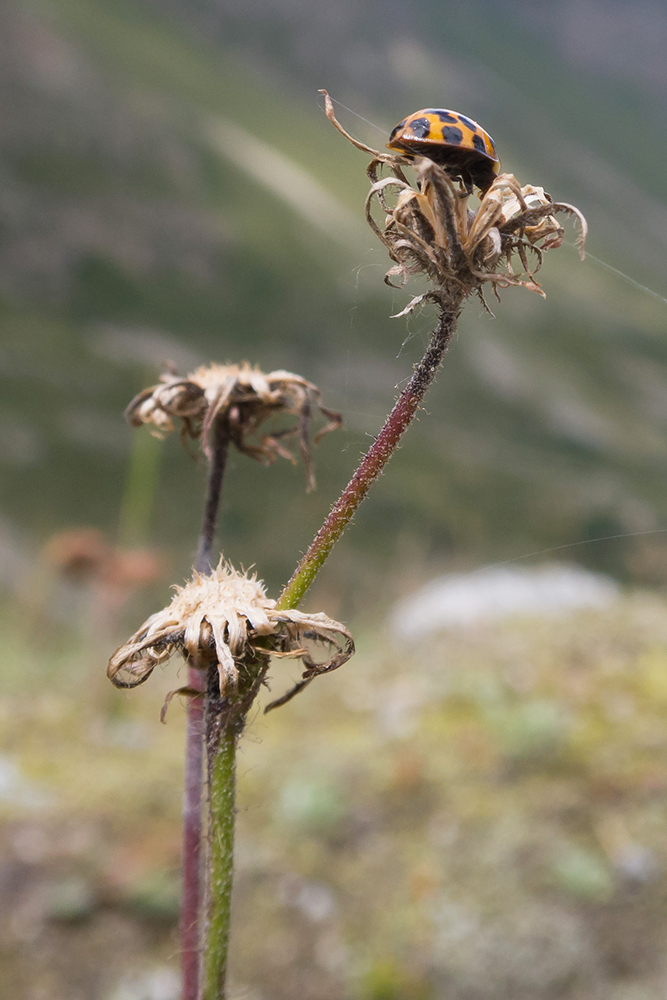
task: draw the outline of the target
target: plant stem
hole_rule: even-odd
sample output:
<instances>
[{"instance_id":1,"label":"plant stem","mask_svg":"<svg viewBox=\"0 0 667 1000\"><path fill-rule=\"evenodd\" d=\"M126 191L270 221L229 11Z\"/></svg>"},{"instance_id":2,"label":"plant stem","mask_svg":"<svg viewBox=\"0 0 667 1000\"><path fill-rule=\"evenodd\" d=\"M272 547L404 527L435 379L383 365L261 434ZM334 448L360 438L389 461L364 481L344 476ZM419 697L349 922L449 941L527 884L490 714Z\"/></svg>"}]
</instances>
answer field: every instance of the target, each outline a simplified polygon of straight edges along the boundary
<instances>
[{"instance_id":1,"label":"plant stem","mask_svg":"<svg viewBox=\"0 0 667 1000\"><path fill-rule=\"evenodd\" d=\"M305 554L277 602L277 609L291 609L297 607L373 483L380 475L414 416L436 374L456 328L463 297L463 292L449 308L443 311L424 356L415 367L410 381L399 397L380 432Z\"/></svg>"},{"instance_id":2,"label":"plant stem","mask_svg":"<svg viewBox=\"0 0 667 1000\"><path fill-rule=\"evenodd\" d=\"M208 916L204 949L202 988L201 1000L224 1000L230 924L235 820L235 758L238 726L230 725L220 730L215 749L209 759L209 808L208 901Z\"/></svg>"},{"instance_id":3,"label":"plant stem","mask_svg":"<svg viewBox=\"0 0 667 1000\"><path fill-rule=\"evenodd\" d=\"M198 1000L200 948L199 922L201 889L202 794L203 780L203 742L204 714L203 697L192 697L188 699L187 712L185 767L185 783L183 803L183 839L182 846L183 858L181 928L182 972L182 1000ZM190 666L188 670L188 686L198 688L201 684L200 671Z\"/></svg>"},{"instance_id":4,"label":"plant stem","mask_svg":"<svg viewBox=\"0 0 667 1000\"><path fill-rule=\"evenodd\" d=\"M185 783L183 809L183 894L181 917L182 981L182 1000L199 1000L201 881L202 808L203 792L204 699L192 697L188 700L187 715L185 761ZM209 467L208 486L202 529L195 566L197 573L209 573L212 566L212 552L229 441L227 422L218 418L214 429L213 446ZM203 692L201 668L190 665L188 669L188 686Z\"/></svg>"},{"instance_id":5,"label":"plant stem","mask_svg":"<svg viewBox=\"0 0 667 1000\"><path fill-rule=\"evenodd\" d=\"M209 573L212 568L212 558L213 544L218 517L221 493L229 442L229 428L226 420L219 417L215 422L213 430L213 444L209 466L208 489L203 521L195 567L196 571L200 573Z\"/></svg>"}]
</instances>

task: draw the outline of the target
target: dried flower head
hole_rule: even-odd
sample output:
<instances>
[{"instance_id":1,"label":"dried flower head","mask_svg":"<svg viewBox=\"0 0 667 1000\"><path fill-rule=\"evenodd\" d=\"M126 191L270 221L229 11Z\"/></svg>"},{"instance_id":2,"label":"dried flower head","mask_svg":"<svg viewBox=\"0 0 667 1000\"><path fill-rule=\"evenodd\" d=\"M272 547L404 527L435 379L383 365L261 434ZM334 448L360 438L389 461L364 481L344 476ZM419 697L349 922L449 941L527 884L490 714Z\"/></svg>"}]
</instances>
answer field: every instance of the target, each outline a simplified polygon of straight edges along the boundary
<instances>
[{"instance_id":1,"label":"dried flower head","mask_svg":"<svg viewBox=\"0 0 667 1000\"><path fill-rule=\"evenodd\" d=\"M520 286L544 295L534 276L541 265L544 251L561 245L565 234L556 216L563 213L573 217L580 226L579 246L582 259L587 226L584 216L575 206L553 200L541 187L521 186L512 174L499 174L485 192L476 213L468 207L471 188L454 182L442 168L426 157L409 157L379 152L354 139L338 124L329 95L324 91L327 115L338 130L358 148L373 155L367 171L372 186L366 201L366 218L373 231L385 245L394 264L384 278L389 285L398 276L401 286L414 274L424 274L432 285L429 291L414 298L398 316L407 314L421 301L433 300L445 308L455 294L478 294L484 304L483 287L490 284L497 296L499 288ZM417 175L416 185L410 184L402 168L407 166L413 167ZM371 213L377 203L385 218L379 225ZM388 168L390 176L380 177L382 167Z\"/></svg>"},{"instance_id":2,"label":"dried flower head","mask_svg":"<svg viewBox=\"0 0 667 1000\"><path fill-rule=\"evenodd\" d=\"M174 420L182 420L182 436L194 439L201 438L204 452L209 458L211 449L210 437L213 424L218 417L227 420L230 439L242 453L270 465L279 455L295 463L296 459L280 442L286 437L298 433L301 454L307 473L309 491L315 485L310 454L309 429L314 404L329 422L315 436L315 445L327 433L339 427L342 421L339 414L322 406L319 388L298 375L280 370L266 374L246 363L239 365L213 364L199 368L184 379L173 372L163 374L158 385L145 389L134 398L126 409L126 415L132 426L151 425L158 436L163 436L174 430ZM249 442L266 420L282 414L298 416L296 425L267 434L254 443Z\"/></svg>"},{"instance_id":3,"label":"dried flower head","mask_svg":"<svg viewBox=\"0 0 667 1000\"><path fill-rule=\"evenodd\" d=\"M169 606L149 618L133 636L112 655L106 673L115 686L127 688L137 686L147 679L157 665L169 659L174 652L180 652L193 667L205 667L214 658L217 663L221 696L234 700L237 696L246 701L250 682L252 701L265 675L270 656L299 658L305 668L300 682L267 708L272 708L289 700L315 677L338 668L355 652L352 636L345 626L321 613L309 614L297 611L275 610L276 602L266 596L264 585L256 578L240 572L221 562L209 576L196 574L184 587L175 587L176 592ZM331 655L322 662L316 662L304 644L305 640L327 643ZM260 661L261 669L248 674L248 664ZM195 693L182 688L183 693Z\"/></svg>"}]
</instances>

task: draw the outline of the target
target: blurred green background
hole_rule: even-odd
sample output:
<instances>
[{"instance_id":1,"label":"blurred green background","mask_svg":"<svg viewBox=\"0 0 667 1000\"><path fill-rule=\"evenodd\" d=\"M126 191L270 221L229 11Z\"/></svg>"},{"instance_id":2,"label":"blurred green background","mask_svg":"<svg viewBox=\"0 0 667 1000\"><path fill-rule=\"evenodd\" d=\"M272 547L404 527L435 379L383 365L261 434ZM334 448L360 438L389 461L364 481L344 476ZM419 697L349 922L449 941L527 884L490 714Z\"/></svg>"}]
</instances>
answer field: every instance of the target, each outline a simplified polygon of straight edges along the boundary
<instances>
[{"instance_id":1,"label":"blurred green background","mask_svg":"<svg viewBox=\"0 0 667 1000\"><path fill-rule=\"evenodd\" d=\"M184 373L205 360L242 361L295 371L321 386L324 404L342 412L346 425L315 452L318 491L306 496L303 468L232 458L223 502L222 545L229 559L256 569L275 594L343 487L429 339L432 311L392 320L420 286L394 292L382 283L387 257L363 222L366 160L326 122L318 87L329 89L344 127L377 149L397 120L420 107L448 106L479 120L497 142L504 169L583 209L590 223L589 258L582 264L571 244L547 256L541 278L548 298L509 289L490 317L472 300L422 415L327 565L306 605L350 622L361 649L344 676L323 679L289 708L249 727L242 766L234 996L258 1000L298 996L300 1000L600 996L622 999L665 996L667 931L664 586L667 581L667 367L665 250L667 245L667 11L652 2L485 0L346 0L273 5L261 0L9 0L0 9L0 580L3 624L0 789L5 857L0 867L2 995L39 1000L170 1000L177 995L178 824L183 711L175 704L166 730L156 720L167 677L127 697L106 690L105 658L188 574L200 521L205 469L183 452L176 436L160 444L122 421L126 403L171 361ZM393 602L436 574L588 541L560 555L620 580L626 591L613 610L581 613L557 624L524 618L399 647L385 622ZM408 727L384 723L383 705L407 706Z\"/></svg>"}]
</instances>

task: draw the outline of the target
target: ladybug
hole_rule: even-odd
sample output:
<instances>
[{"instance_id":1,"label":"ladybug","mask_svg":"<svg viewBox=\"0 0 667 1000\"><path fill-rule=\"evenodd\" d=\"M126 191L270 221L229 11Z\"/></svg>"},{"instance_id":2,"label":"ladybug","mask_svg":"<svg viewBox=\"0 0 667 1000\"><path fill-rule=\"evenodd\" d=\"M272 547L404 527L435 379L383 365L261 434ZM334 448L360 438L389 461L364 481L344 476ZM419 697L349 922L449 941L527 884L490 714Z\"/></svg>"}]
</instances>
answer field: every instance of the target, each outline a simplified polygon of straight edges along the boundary
<instances>
[{"instance_id":1,"label":"ladybug","mask_svg":"<svg viewBox=\"0 0 667 1000\"><path fill-rule=\"evenodd\" d=\"M386 148L406 156L425 156L438 163L453 180L460 179L470 195L474 184L482 193L486 192L500 171L500 162L492 139L489 134L470 118L452 110L428 108L416 112L403 119L391 132Z\"/></svg>"}]
</instances>

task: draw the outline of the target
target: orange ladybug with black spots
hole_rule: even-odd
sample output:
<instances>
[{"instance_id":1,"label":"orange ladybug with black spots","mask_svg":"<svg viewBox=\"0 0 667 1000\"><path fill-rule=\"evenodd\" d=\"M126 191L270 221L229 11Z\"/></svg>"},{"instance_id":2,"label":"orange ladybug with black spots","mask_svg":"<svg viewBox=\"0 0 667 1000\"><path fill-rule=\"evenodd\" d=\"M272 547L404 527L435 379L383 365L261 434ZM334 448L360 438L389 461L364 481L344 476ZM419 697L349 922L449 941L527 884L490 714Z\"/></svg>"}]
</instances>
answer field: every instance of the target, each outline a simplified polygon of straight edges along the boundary
<instances>
[{"instance_id":1,"label":"orange ladybug with black spots","mask_svg":"<svg viewBox=\"0 0 667 1000\"><path fill-rule=\"evenodd\" d=\"M428 108L416 112L403 119L391 132L387 148L407 157L426 156L442 167L453 180L461 180L470 195L474 185L484 194L500 172L500 163L493 139L477 122L452 110Z\"/></svg>"}]
</instances>

